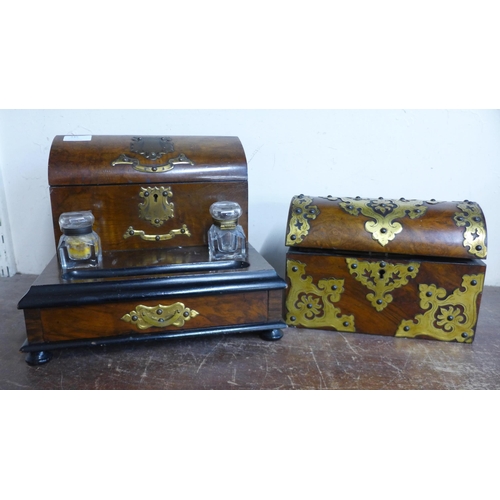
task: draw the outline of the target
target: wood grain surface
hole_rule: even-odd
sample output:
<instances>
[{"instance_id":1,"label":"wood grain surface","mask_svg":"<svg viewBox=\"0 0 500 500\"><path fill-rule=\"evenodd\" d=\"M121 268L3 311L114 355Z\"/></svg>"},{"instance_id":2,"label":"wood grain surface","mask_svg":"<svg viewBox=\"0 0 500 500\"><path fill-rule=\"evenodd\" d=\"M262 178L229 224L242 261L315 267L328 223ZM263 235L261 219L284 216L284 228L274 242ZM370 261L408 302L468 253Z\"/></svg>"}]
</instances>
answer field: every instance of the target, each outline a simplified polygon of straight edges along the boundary
<instances>
[{"instance_id":1,"label":"wood grain surface","mask_svg":"<svg viewBox=\"0 0 500 500\"><path fill-rule=\"evenodd\" d=\"M201 137L175 136L171 138L174 149L153 160L130 151L132 136L92 136L91 140L75 141L65 141L63 136L57 136L53 142L49 158L48 173L54 233L56 245L61 235L58 220L61 213L84 210L91 210L95 218L94 230L99 234L104 252L124 250L165 248L207 245L207 232L213 222L209 210L211 204L217 201L231 200L240 204L242 212L239 222L248 237L248 193L246 157L240 140L236 137ZM128 164L112 164L121 155L125 155L148 167L154 167L177 158L181 153L193 163L177 164L169 171L138 171ZM152 188L161 193L170 192L167 202L173 204L172 214L170 208L166 213L158 208L162 206L162 197L155 194L146 199L140 195ZM174 230L181 230L185 224L188 231L171 239L147 241L138 236L138 231L144 231L145 235L162 237ZM142 210L145 203L149 206L158 205L155 217L160 217L161 225L155 225ZM128 236L131 226L135 231L135 236ZM152 144L160 138L152 137Z\"/></svg>"},{"instance_id":2,"label":"wood grain surface","mask_svg":"<svg viewBox=\"0 0 500 500\"><path fill-rule=\"evenodd\" d=\"M392 254L474 259L479 258L464 243L464 227L456 224L455 215L463 216L464 212L459 206L464 206L468 201L432 202L410 200L409 204L420 203L416 208L422 212L421 216L413 218L403 214L396 215L391 211L377 213L378 221L385 220L385 231L390 221L394 226L401 225L402 230L383 246L366 228L364 224L374 225L375 217L362 214L354 215L342 208L342 198L309 197L312 201L302 208L295 207L292 199L288 217L289 223L296 210L307 212L312 209L315 213L314 218L309 218L310 228L301 241L293 242L293 247L338 250L354 252L382 252ZM486 226L485 217L478 205L473 203L473 207L477 212L476 217L480 222L474 223L483 227L486 236ZM403 202L381 199L380 203L397 204Z\"/></svg>"},{"instance_id":3,"label":"wood grain surface","mask_svg":"<svg viewBox=\"0 0 500 500\"><path fill-rule=\"evenodd\" d=\"M118 346L73 348L54 351L54 357L48 364L37 367L28 367L19 349L27 336L22 311L16 309L16 304L37 277L28 275L0 279L0 313L2 318L0 344L0 389L75 390L80 389L134 389L301 390L332 389L350 390L441 389L500 389L500 338L498 331L500 320L500 287L485 287L475 341L471 345L317 330L285 329L283 338L275 342L267 342L252 334L158 341Z\"/></svg>"}]
</instances>

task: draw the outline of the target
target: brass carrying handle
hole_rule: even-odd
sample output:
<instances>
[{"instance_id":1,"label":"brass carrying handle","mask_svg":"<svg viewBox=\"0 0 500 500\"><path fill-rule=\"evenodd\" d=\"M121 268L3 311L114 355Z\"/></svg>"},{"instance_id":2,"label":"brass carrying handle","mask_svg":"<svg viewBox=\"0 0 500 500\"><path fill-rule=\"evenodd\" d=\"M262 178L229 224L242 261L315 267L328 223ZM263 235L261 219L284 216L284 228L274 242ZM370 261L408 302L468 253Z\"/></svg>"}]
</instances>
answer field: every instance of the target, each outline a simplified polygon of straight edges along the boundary
<instances>
[{"instance_id":1,"label":"brass carrying handle","mask_svg":"<svg viewBox=\"0 0 500 500\"><path fill-rule=\"evenodd\" d=\"M169 240L173 238L178 235L182 235L190 237L191 233L185 224L179 229L172 229L169 233L160 235L148 235L143 231L134 229L131 225L123 235L124 239L134 236L138 236L142 239L148 241L162 241Z\"/></svg>"},{"instance_id":2,"label":"brass carrying handle","mask_svg":"<svg viewBox=\"0 0 500 500\"><path fill-rule=\"evenodd\" d=\"M119 165L129 165L133 167L135 171L144 172L148 172L159 173L166 172L173 169L176 165L194 165L194 162L188 159L184 154L180 154L178 157L168 160L165 164L161 165L152 165L154 166L140 164L139 160L129 157L123 153L115 160L111 164L113 167Z\"/></svg>"}]
</instances>

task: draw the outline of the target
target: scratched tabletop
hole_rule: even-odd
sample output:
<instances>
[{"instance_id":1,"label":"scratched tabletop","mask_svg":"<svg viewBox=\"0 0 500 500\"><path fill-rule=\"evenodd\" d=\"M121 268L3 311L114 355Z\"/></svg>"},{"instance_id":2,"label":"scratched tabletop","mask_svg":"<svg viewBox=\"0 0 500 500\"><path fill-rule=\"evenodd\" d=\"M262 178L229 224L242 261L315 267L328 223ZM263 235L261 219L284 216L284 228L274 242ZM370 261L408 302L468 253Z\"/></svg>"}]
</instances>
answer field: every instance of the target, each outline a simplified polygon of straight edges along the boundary
<instances>
[{"instance_id":1,"label":"scratched tabletop","mask_svg":"<svg viewBox=\"0 0 500 500\"><path fill-rule=\"evenodd\" d=\"M301 390L324 389L364 390L383 389L500 389L500 287L485 287L475 340L472 344L447 343L429 340L408 339L326 331L287 328L281 340L273 342L264 341L256 334L225 335L191 339L175 339L121 345L85 347L55 350L53 358L48 364L36 367L28 366L19 350L26 336L22 310L17 310L17 303L37 277L32 275L17 275L0 279L0 389L101 389L238 390Z\"/></svg>"}]
</instances>

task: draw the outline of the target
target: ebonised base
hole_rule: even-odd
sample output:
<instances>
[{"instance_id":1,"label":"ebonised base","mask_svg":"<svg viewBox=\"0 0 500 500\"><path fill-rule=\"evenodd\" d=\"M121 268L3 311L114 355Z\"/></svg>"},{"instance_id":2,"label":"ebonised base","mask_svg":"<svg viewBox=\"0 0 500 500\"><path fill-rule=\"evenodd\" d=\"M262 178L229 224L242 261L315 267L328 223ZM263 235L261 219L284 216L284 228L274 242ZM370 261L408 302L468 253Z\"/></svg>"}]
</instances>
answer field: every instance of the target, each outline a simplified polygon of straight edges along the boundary
<instances>
[{"instance_id":1,"label":"ebonised base","mask_svg":"<svg viewBox=\"0 0 500 500\"><path fill-rule=\"evenodd\" d=\"M21 352L27 353L25 359L26 363L31 366L37 366L48 363L52 357L52 350L56 350L66 348L72 348L86 346L101 346L130 343L143 342L176 338L196 337L254 332L259 333L260 338L267 341L275 341L280 340L283 336L282 328L286 328L286 323L282 322L272 323L273 324L247 325L233 326L229 327L197 330L189 330L174 333L170 332L145 335L132 335L95 339L86 339L66 341L42 343L30 343L26 340L20 349Z\"/></svg>"}]
</instances>

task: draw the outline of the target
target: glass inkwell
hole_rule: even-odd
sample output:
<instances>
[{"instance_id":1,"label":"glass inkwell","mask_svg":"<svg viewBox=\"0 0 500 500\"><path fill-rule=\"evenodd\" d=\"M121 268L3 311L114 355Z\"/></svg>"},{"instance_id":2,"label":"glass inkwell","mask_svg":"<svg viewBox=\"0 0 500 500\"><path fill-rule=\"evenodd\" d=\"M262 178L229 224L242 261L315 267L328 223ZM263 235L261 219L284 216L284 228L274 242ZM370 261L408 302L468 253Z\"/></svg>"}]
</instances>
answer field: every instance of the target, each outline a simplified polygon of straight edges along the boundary
<instances>
[{"instance_id":1,"label":"glass inkwell","mask_svg":"<svg viewBox=\"0 0 500 500\"><path fill-rule=\"evenodd\" d=\"M210 208L210 213L213 219L213 224L210 228L208 234L208 240L210 259L211 261L224 260L246 260L247 252L246 238L243 228L238 224L238 220L242 213L242 209L238 203L230 201L220 201L212 204Z\"/></svg>"},{"instance_id":2,"label":"glass inkwell","mask_svg":"<svg viewBox=\"0 0 500 500\"><path fill-rule=\"evenodd\" d=\"M102 259L102 250L99 236L93 230L93 224L95 219L91 211L79 211L77 212L67 212L60 215L59 220L60 228L63 234L60 238L57 251L60 264L63 271L71 269L100 267Z\"/></svg>"}]
</instances>

